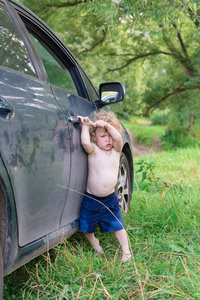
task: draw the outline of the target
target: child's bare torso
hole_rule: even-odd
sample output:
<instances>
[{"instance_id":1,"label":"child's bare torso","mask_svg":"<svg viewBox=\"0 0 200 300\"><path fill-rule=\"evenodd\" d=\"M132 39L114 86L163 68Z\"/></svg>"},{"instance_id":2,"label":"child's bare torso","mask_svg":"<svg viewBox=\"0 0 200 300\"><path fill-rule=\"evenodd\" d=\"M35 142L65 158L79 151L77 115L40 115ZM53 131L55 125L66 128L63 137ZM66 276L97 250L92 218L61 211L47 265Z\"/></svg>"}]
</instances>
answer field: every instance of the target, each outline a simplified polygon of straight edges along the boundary
<instances>
[{"instance_id":1,"label":"child's bare torso","mask_svg":"<svg viewBox=\"0 0 200 300\"><path fill-rule=\"evenodd\" d=\"M119 166L120 153L115 151L113 147L110 151L106 151L101 149L95 145L95 150L92 154L88 155L88 178L86 191L90 193L97 196L102 197L106 196L114 192L114 189L117 182Z\"/></svg>"}]
</instances>

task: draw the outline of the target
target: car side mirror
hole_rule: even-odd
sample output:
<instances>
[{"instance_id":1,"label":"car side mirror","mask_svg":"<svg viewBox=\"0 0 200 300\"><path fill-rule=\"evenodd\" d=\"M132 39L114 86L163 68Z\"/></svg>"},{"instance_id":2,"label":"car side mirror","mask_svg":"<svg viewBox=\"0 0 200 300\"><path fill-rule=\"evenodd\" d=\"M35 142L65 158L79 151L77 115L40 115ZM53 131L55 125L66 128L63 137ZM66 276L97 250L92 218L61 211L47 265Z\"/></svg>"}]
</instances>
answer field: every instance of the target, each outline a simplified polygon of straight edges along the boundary
<instances>
[{"instance_id":1,"label":"car side mirror","mask_svg":"<svg viewBox=\"0 0 200 300\"><path fill-rule=\"evenodd\" d=\"M100 106L103 106L116 103L121 101L124 99L125 95L125 88L123 84L119 82L107 82L109 83L104 83L100 84L99 89L100 100L98 101L97 101Z\"/></svg>"}]
</instances>

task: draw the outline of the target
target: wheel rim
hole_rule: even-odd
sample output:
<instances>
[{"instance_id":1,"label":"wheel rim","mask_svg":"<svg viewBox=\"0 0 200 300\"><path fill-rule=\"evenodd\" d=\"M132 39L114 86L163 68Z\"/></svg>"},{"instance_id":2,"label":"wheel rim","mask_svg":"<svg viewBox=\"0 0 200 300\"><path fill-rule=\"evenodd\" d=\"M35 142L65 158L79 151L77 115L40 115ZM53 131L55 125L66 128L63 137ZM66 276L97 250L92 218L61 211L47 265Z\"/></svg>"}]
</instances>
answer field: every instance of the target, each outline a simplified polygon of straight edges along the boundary
<instances>
[{"instance_id":1,"label":"wheel rim","mask_svg":"<svg viewBox=\"0 0 200 300\"><path fill-rule=\"evenodd\" d=\"M118 178L117 189L118 199L120 207L126 212L128 212L129 208L129 183L128 172L125 164L123 162L120 166Z\"/></svg>"}]
</instances>

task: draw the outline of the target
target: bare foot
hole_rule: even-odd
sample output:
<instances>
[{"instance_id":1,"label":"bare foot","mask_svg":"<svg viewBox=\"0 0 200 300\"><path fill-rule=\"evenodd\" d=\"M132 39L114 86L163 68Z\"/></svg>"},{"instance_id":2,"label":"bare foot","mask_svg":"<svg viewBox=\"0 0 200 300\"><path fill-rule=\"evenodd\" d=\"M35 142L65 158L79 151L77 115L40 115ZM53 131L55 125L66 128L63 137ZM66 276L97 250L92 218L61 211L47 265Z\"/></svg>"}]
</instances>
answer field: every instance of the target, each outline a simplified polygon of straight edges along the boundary
<instances>
[{"instance_id":1,"label":"bare foot","mask_svg":"<svg viewBox=\"0 0 200 300\"><path fill-rule=\"evenodd\" d=\"M131 253L123 253L122 256L121 261L124 262L130 261L132 257Z\"/></svg>"},{"instance_id":2,"label":"bare foot","mask_svg":"<svg viewBox=\"0 0 200 300\"><path fill-rule=\"evenodd\" d=\"M101 247L99 243L99 241L96 237L95 240L95 241L96 242L92 243L93 248L94 246L95 252L96 252L100 254L104 254L104 252Z\"/></svg>"}]
</instances>

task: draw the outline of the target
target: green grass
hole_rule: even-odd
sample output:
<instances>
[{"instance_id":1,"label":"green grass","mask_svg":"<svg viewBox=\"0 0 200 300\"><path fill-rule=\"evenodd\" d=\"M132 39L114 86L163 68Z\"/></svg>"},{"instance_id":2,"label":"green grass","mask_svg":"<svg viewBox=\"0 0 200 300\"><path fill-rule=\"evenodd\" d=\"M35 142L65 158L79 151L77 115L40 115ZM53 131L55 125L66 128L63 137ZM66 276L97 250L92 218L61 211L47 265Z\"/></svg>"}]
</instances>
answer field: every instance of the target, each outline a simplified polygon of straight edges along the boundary
<instances>
[{"instance_id":1,"label":"green grass","mask_svg":"<svg viewBox=\"0 0 200 300\"><path fill-rule=\"evenodd\" d=\"M128 129L131 130L132 133L137 141L141 143L145 143L147 146L151 147L153 143L153 138L156 137L162 138L164 134L166 128L165 126L155 125L151 125L149 119L148 119L145 118L137 120L137 119L132 120L132 122L121 120L122 124ZM147 124L147 126L144 126L144 124ZM149 125L148 123L149 121Z\"/></svg>"},{"instance_id":2,"label":"green grass","mask_svg":"<svg viewBox=\"0 0 200 300\"><path fill-rule=\"evenodd\" d=\"M105 256L96 255L80 232L62 244L22 267L5 278L4 300L13 299L17 300L26 299L82 299L86 300L95 299L200 299L200 206L199 202L200 198L200 153L199 148L188 148L164 152L157 154L152 154L135 159L135 182L130 213L123 215L133 255L132 261L124 264L119 260L121 252L117 242L112 234L102 234L97 229L97 235L105 252Z\"/></svg>"}]
</instances>

